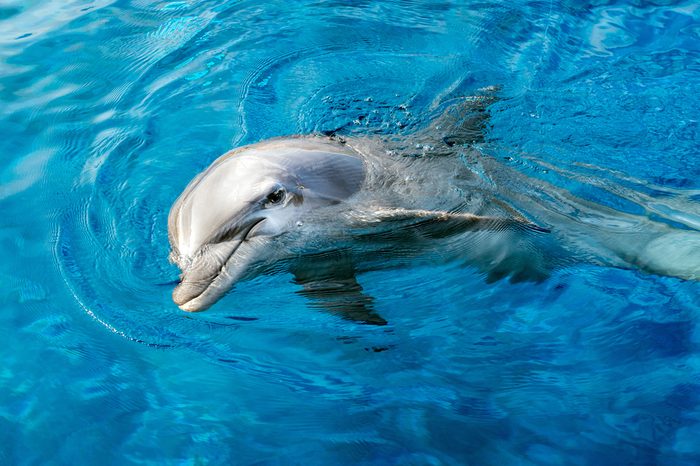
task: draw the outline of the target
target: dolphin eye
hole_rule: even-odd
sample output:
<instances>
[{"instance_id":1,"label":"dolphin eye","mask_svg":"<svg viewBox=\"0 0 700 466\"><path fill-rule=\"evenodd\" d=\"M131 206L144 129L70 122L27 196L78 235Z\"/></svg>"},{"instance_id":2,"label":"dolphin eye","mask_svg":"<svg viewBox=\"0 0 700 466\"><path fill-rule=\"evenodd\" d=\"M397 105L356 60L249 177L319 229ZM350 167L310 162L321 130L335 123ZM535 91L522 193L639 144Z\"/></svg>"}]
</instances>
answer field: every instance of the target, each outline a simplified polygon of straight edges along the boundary
<instances>
[{"instance_id":1,"label":"dolphin eye","mask_svg":"<svg viewBox=\"0 0 700 466\"><path fill-rule=\"evenodd\" d=\"M286 192L285 192L284 188L279 187L267 195L266 199L265 204L270 205L275 205L280 203L284 200Z\"/></svg>"}]
</instances>

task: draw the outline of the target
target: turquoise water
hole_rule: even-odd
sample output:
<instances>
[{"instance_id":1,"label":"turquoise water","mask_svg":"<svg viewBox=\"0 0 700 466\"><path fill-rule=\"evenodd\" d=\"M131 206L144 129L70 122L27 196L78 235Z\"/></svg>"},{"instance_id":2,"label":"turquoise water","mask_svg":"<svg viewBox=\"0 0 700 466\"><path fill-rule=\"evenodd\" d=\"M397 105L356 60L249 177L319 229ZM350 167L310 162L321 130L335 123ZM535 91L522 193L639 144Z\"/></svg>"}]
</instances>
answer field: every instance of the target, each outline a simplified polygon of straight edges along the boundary
<instances>
[{"instance_id":1,"label":"turquoise water","mask_svg":"<svg viewBox=\"0 0 700 466\"><path fill-rule=\"evenodd\" d=\"M168 261L166 213L191 178L229 148L285 134L327 131L400 133L421 125L436 103L492 85L501 86L501 100L492 106L487 139L478 150L592 201L639 214L639 208L586 181L594 179L643 193L663 208L666 200L684 200L690 216L697 215L700 198L700 6L693 1L489 2L222 2L5 0L0 6L0 242L5 257L1 264L0 464L581 464L688 465L700 463L700 283L611 268L580 266L558 272L543 284L485 283L479 272L447 264L368 273L357 277L389 325L380 327L357 324L314 310L286 275L266 276L241 284L210 311L194 315L182 313L169 298L178 272Z\"/></svg>"}]
</instances>

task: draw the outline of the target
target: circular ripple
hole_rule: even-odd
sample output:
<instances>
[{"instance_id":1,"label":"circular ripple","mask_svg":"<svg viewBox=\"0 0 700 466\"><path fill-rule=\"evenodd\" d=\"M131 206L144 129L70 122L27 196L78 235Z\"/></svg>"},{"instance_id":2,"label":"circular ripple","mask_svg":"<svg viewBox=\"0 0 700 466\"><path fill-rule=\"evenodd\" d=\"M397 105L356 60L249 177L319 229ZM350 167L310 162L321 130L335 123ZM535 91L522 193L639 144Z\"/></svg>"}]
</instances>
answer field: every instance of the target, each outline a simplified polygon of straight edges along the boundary
<instances>
[{"instance_id":1,"label":"circular ripple","mask_svg":"<svg viewBox=\"0 0 700 466\"><path fill-rule=\"evenodd\" d=\"M133 103L138 108L140 119L109 128L122 120L109 115L99 121L102 129L93 139L77 175L73 178L70 207L60 213L55 257L65 281L82 310L107 330L132 341L160 348L185 348L199 352L213 361L305 386L318 385L308 373L298 374L272 362L277 358L269 352L286 339L308 338L327 342L327 351L336 352L338 341L356 343L359 350L391 346L386 330L355 326L310 309L286 276L264 277L241 284L208 313L193 315L180 312L170 298L179 270L168 262L167 215L171 205L190 179L228 147L202 149L202 135L192 136L206 124L176 134L168 132L171 118L163 109L169 102L146 98ZM425 114L437 96L447 96L484 86L474 82L473 75L460 70L454 57L422 57L422 66L416 67L405 52L386 50L357 50L357 44L347 44L351 51L332 44L281 54L258 63L239 84L238 118L242 122L234 140L248 142L281 134L336 130L397 132L421 123L415 115ZM135 116L125 99L139 93L123 94L114 114ZM358 72L367 56L377 63L377 74ZM191 99L194 87L190 81L175 93ZM339 390L359 390L345 382L339 382ZM219 104L213 93L209 110ZM158 80L160 75L151 70L149 80ZM208 78L213 79L223 72L214 70Z\"/></svg>"},{"instance_id":2,"label":"circular ripple","mask_svg":"<svg viewBox=\"0 0 700 466\"><path fill-rule=\"evenodd\" d=\"M320 350L334 356L338 342L358 342L358 349L390 346L392 338L380 329L355 326L310 309L285 274L241 283L208 313L193 315L180 312L169 297L179 272L168 262L167 217L169 208L191 178L224 151L236 146L286 134L337 131L353 134L410 132L445 101L490 85L503 85L508 98L496 106L503 147L519 146L517 137L530 138L539 131L522 129L524 117L518 117L529 105L524 95L542 78L562 57L550 51L550 31L559 20L543 14L532 33L529 19L499 8L494 15L468 13L464 45L452 43L456 33L443 34L450 22L431 21L432 13L421 14L413 30L397 18L394 24L402 34L386 34L381 10L363 19L349 6L311 30L302 30L306 17L292 18L282 30L258 8L247 4L247 10L192 11L181 17L178 8L128 33L118 34L103 46L105 55L123 63L124 68L104 73L114 85L74 88L86 96L104 95L94 110L92 134L75 125L60 126L63 158L56 170L67 171L69 200L58 216L55 261L79 306L107 330L130 340L158 347L193 349L210 360L303 386L329 385L309 372L298 374L284 366L274 348L295 346L292 341L307 338L313 341L315 354L302 355L312 368ZM420 296L410 296L417 274L392 276L392 290L420 303ZM498 288L483 289L478 278L461 276L453 289L478 288L484 297ZM425 298L421 309L412 309L412 318L427 321L438 313ZM491 41L492 30L512 30L516 40L508 43ZM337 381L329 383L339 390L362 390L336 373ZM448 319L422 328L440 334L454 323ZM79 99L57 108L57 117L79 109ZM492 57L488 62L473 59L476 52ZM465 302L454 303L454 315L460 315ZM513 68L530 71L513 78ZM430 296L444 292L436 283ZM387 298L386 311L397 306ZM257 28L244 27L255 19ZM527 121L540 118L534 111Z\"/></svg>"}]
</instances>

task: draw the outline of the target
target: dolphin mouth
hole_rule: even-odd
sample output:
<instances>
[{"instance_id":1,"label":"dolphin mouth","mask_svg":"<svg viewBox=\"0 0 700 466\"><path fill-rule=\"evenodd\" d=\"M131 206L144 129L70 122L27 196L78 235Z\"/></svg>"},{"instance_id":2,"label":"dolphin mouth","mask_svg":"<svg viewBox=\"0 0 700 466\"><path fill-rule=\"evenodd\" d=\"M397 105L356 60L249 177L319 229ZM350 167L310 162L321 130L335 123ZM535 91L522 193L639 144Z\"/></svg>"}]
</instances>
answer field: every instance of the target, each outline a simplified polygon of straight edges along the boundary
<instances>
[{"instance_id":1,"label":"dolphin mouth","mask_svg":"<svg viewBox=\"0 0 700 466\"><path fill-rule=\"evenodd\" d=\"M238 274L234 276L229 274L228 270L230 264L243 244L247 243L252 230L266 219L262 218L251 223L244 231L239 239L233 239L227 242L235 242L232 248L223 258L216 261L217 267L214 273L210 273L203 277L188 278L188 274L193 275L192 269L195 263L183 271L180 282L173 291L172 298L179 308L188 312L198 312L206 310L212 305L228 290Z\"/></svg>"}]
</instances>

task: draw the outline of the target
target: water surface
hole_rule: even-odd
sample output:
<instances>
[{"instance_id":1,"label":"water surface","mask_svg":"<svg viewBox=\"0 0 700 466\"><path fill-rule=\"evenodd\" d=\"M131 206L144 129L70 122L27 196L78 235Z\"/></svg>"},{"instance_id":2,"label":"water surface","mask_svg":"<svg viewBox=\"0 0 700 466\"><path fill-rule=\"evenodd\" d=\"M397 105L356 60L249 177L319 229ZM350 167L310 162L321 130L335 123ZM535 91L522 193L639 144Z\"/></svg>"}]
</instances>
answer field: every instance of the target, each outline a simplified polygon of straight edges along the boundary
<instances>
[{"instance_id":1,"label":"water surface","mask_svg":"<svg viewBox=\"0 0 700 466\"><path fill-rule=\"evenodd\" d=\"M358 325L314 310L284 274L243 283L206 314L181 313L169 299L177 269L167 262L167 214L171 204L193 176L229 148L280 135L341 129L349 134L402 133L421 125L441 101L499 85L502 99L492 107L486 142L478 150L590 200L636 214L641 212L588 180L645 194L659 210L682 199L696 216L700 199L700 7L693 1L342 2L8 1L0 7L0 242L6 258L0 264L1 291L0 464L697 464L700 460L700 284L633 271L581 265L559 272L543 284L486 283L478 272L448 264L362 274L358 279L389 326Z\"/></svg>"}]
</instances>

